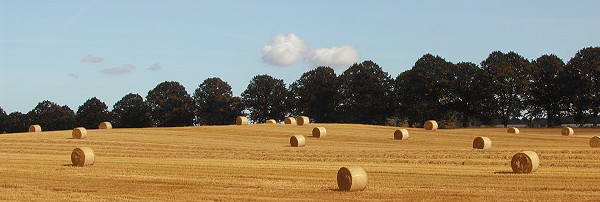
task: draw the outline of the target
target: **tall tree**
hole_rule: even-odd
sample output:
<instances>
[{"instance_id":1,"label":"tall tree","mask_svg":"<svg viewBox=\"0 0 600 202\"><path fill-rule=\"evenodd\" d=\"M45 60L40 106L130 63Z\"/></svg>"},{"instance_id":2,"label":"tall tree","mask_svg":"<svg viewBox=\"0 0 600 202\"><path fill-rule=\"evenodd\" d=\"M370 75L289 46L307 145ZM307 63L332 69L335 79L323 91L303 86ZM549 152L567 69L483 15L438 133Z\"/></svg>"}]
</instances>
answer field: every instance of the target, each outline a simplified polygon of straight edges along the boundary
<instances>
[{"instance_id":1,"label":"tall tree","mask_svg":"<svg viewBox=\"0 0 600 202\"><path fill-rule=\"evenodd\" d=\"M594 126L597 126L598 116L600 112L600 47L589 47L581 49L567 64L566 67L568 73L571 77L571 82L568 83L568 88L572 94L571 95L572 110L574 114L575 121L581 124L586 123L588 119L592 119Z\"/></svg>"},{"instance_id":2,"label":"tall tree","mask_svg":"<svg viewBox=\"0 0 600 202\"><path fill-rule=\"evenodd\" d=\"M33 110L28 113L28 117L30 118L29 124L37 124L41 126L44 131L61 130L66 130L71 129L75 126L74 116L74 112L66 105L61 107L56 103L46 100L39 103Z\"/></svg>"},{"instance_id":3,"label":"tall tree","mask_svg":"<svg viewBox=\"0 0 600 202\"><path fill-rule=\"evenodd\" d=\"M529 74L531 78L528 93L528 99L529 107L528 111L530 115L535 118L542 118L545 114L546 122L546 126L549 127L560 124L559 119L560 112L565 109L564 103L566 103L568 90L565 83L568 81L565 75L565 65L563 61L555 55L551 54L552 55L543 55L532 62L532 68Z\"/></svg>"},{"instance_id":4,"label":"tall tree","mask_svg":"<svg viewBox=\"0 0 600 202\"><path fill-rule=\"evenodd\" d=\"M252 79L246 89L242 94L242 102L246 109L250 111L250 119L256 122L264 122L268 119L282 120L290 111L288 110L290 106L287 102L287 98L289 93L282 79L276 79L268 75L258 75Z\"/></svg>"},{"instance_id":5,"label":"tall tree","mask_svg":"<svg viewBox=\"0 0 600 202\"><path fill-rule=\"evenodd\" d=\"M298 80L291 84L290 91L292 95L290 101L294 106L295 115L307 115L316 122L336 122L335 111L337 103L336 99L339 86L336 75L333 69L329 67L320 66L313 70L304 73Z\"/></svg>"},{"instance_id":6,"label":"tall tree","mask_svg":"<svg viewBox=\"0 0 600 202\"><path fill-rule=\"evenodd\" d=\"M151 116L156 125L161 127L184 126L189 126L193 125L194 117L194 107L193 100L182 85L174 81L166 81L159 84L147 94L146 101L151 110Z\"/></svg>"},{"instance_id":7,"label":"tall tree","mask_svg":"<svg viewBox=\"0 0 600 202\"><path fill-rule=\"evenodd\" d=\"M215 77L216 78L209 78L204 80L195 91L193 98L197 107L196 115L200 125L220 125L235 124L235 117L242 115L243 106L242 106L240 97L234 97L231 87L227 82Z\"/></svg>"},{"instance_id":8,"label":"tall tree","mask_svg":"<svg viewBox=\"0 0 600 202\"><path fill-rule=\"evenodd\" d=\"M522 117L522 112L526 109L525 100L525 96L528 86L529 81L528 74L531 69L531 65L529 61L521 56L514 52L503 53L499 51L493 51L481 64L483 73L482 77L484 88L484 92L494 99L487 101L485 109L496 118L506 127L511 119Z\"/></svg>"},{"instance_id":9,"label":"tall tree","mask_svg":"<svg viewBox=\"0 0 600 202\"><path fill-rule=\"evenodd\" d=\"M392 115L392 83L388 73L383 71L377 64L371 61L365 61L359 64L355 63L339 76L340 86L339 90L340 100L339 114L341 115L340 121L352 123L377 124L381 125L385 123L386 119Z\"/></svg>"},{"instance_id":10,"label":"tall tree","mask_svg":"<svg viewBox=\"0 0 600 202\"><path fill-rule=\"evenodd\" d=\"M29 119L27 114L23 114L20 112L11 112L7 117L5 124L5 132L8 133L28 132Z\"/></svg>"},{"instance_id":11,"label":"tall tree","mask_svg":"<svg viewBox=\"0 0 600 202\"><path fill-rule=\"evenodd\" d=\"M150 115L151 110L148 105L144 101L142 97L138 94L129 93L120 100L116 102L113 106L112 117L113 123L115 127L124 128L137 128L148 127L152 125L152 121Z\"/></svg>"},{"instance_id":12,"label":"tall tree","mask_svg":"<svg viewBox=\"0 0 600 202\"><path fill-rule=\"evenodd\" d=\"M111 120L110 119L110 113L106 104L95 97L91 97L93 98L88 99L85 103L78 108L76 116L76 126L83 127L92 129L96 129L99 127L99 123Z\"/></svg>"},{"instance_id":13,"label":"tall tree","mask_svg":"<svg viewBox=\"0 0 600 202\"><path fill-rule=\"evenodd\" d=\"M462 115L462 126L479 125L481 120L487 119L484 115L480 113L483 109L482 104L484 95L479 78L481 74L481 69L476 64L469 62L460 62L455 65L456 69L452 71L453 79L449 84L449 85L452 90L452 105L451 107Z\"/></svg>"},{"instance_id":14,"label":"tall tree","mask_svg":"<svg viewBox=\"0 0 600 202\"><path fill-rule=\"evenodd\" d=\"M6 131L6 122L8 118L8 116L4 110L0 106L0 134L5 133Z\"/></svg>"}]
</instances>

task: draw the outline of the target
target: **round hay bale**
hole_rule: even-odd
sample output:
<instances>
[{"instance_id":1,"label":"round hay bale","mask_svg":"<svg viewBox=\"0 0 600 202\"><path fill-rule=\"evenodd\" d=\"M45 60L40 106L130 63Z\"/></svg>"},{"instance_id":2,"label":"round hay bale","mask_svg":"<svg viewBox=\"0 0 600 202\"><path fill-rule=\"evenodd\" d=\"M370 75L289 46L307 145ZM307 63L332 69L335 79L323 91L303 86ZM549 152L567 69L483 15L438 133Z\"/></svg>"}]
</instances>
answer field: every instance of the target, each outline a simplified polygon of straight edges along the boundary
<instances>
[{"instance_id":1,"label":"round hay bale","mask_svg":"<svg viewBox=\"0 0 600 202\"><path fill-rule=\"evenodd\" d=\"M276 124L277 123L276 120L272 119L267 120L265 123L268 124Z\"/></svg>"},{"instance_id":2,"label":"round hay bale","mask_svg":"<svg viewBox=\"0 0 600 202\"><path fill-rule=\"evenodd\" d=\"M305 137L302 135L292 135L290 139L290 145L293 147L301 147L305 146Z\"/></svg>"},{"instance_id":3,"label":"round hay bale","mask_svg":"<svg viewBox=\"0 0 600 202\"><path fill-rule=\"evenodd\" d=\"M101 122L99 125L99 129L112 129L112 124L109 122Z\"/></svg>"},{"instance_id":4,"label":"round hay bale","mask_svg":"<svg viewBox=\"0 0 600 202\"><path fill-rule=\"evenodd\" d=\"M561 133L564 136L572 136L574 134L574 130L570 127L563 127Z\"/></svg>"},{"instance_id":5,"label":"round hay bale","mask_svg":"<svg viewBox=\"0 0 600 202\"><path fill-rule=\"evenodd\" d=\"M90 166L94 164L95 162L95 156L94 152L91 148L87 147L78 147L73 150L71 156L72 165L81 167L86 166Z\"/></svg>"},{"instance_id":6,"label":"round hay bale","mask_svg":"<svg viewBox=\"0 0 600 202\"><path fill-rule=\"evenodd\" d=\"M316 127L314 128L313 128L312 132L312 136L315 137L319 138L324 137L326 136L327 132L325 128L323 127Z\"/></svg>"},{"instance_id":7,"label":"round hay bale","mask_svg":"<svg viewBox=\"0 0 600 202\"><path fill-rule=\"evenodd\" d=\"M28 132L41 132L41 126L39 125L30 125L28 129Z\"/></svg>"},{"instance_id":8,"label":"round hay bale","mask_svg":"<svg viewBox=\"0 0 600 202\"><path fill-rule=\"evenodd\" d=\"M437 130L438 128L438 123L434 120L429 120L424 123L424 128L427 130Z\"/></svg>"},{"instance_id":9,"label":"round hay bale","mask_svg":"<svg viewBox=\"0 0 600 202\"><path fill-rule=\"evenodd\" d=\"M515 127L510 127L509 129L508 127L507 133L510 133L519 134L519 129Z\"/></svg>"},{"instance_id":10,"label":"round hay bale","mask_svg":"<svg viewBox=\"0 0 600 202\"><path fill-rule=\"evenodd\" d=\"M297 125L304 126L308 125L310 122L310 121L309 117L305 116L299 116L297 120Z\"/></svg>"},{"instance_id":11,"label":"round hay bale","mask_svg":"<svg viewBox=\"0 0 600 202\"><path fill-rule=\"evenodd\" d=\"M600 136L595 136L591 138L590 141L590 147L595 148L600 147Z\"/></svg>"},{"instance_id":12,"label":"round hay bale","mask_svg":"<svg viewBox=\"0 0 600 202\"><path fill-rule=\"evenodd\" d=\"M87 130L83 127L77 127L72 130L72 137L75 139L85 139L87 136Z\"/></svg>"},{"instance_id":13,"label":"round hay bale","mask_svg":"<svg viewBox=\"0 0 600 202\"><path fill-rule=\"evenodd\" d=\"M343 167L338 170L337 175L337 183L340 191L360 191L365 189L367 184L367 175L362 167L354 166L347 167Z\"/></svg>"},{"instance_id":14,"label":"round hay bale","mask_svg":"<svg viewBox=\"0 0 600 202\"><path fill-rule=\"evenodd\" d=\"M476 149L489 149L492 147L492 143L490 138L486 137L476 137L473 141L473 148Z\"/></svg>"},{"instance_id":15,"label":"round hay bale","mask_svg":"<svg viewBox=\"0 0 600 202\"><path fill-rule=\"evenodd\" d=\"M236 125L247 125L248 123L248 118L244 116L238 116L236 119Z\"/></svg>"},{"instance_id":16,"label":"round hay bale","mask_svg":"<svg viewBox=\"0 0 600 202\"><path fill-rule=\"evenodd\" d=\"M397 129L394 133L394 139L401 140L405 140L409 138L409 134L407 129Z\"/></svg>"},{"instance_id":17,"label":"round hay bale","mask_svg":"<svg viewBox=\"0 0 600 202\"><path fill-rule=\"evenodd\" d=\"M522 151L512 156L511 165L513 172L518 173L531 173L535 171L539 168L540 161L539 157L536 152L530 151Z\"/></svg>"},{"instance_id":18,"label":"round hay bale","mask_svg":"<svg viewBox=\"0 0 600 202\"><path fill-rule=\"evenodd\" d=\"M284 119L284 123L287 124L291 124L296 125L297 123L295 118L293 117L287 117Z\"/></svg>"}]
</instances>

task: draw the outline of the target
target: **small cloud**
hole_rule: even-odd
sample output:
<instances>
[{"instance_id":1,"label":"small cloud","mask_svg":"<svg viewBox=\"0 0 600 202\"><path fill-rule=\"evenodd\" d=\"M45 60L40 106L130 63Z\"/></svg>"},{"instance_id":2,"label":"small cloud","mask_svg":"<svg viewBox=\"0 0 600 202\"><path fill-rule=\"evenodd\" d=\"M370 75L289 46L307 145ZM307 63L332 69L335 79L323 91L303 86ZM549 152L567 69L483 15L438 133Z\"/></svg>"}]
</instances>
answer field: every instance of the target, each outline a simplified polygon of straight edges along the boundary
<instances>
[{"instance_id":1,"label":"small cloud","mask_svg":"<svg viewBox=\"0 0 600 202\"><path fill-rule=\"evenodd\" d=\"M312 50L310 54L307 58L309 62L315 66L328 66L334 68L343 68L348 67L355 63L360 61L361 57L357 49L349 45L345 45L340 47L320 48Z\"/></svg>"},{"instance_id":2,"label":"small cloud","mask_svg":"<svg viewBox=\"0 0 600 202\"><path fill-rule=\"evenodd\" d=\"M87 55L83 58L82 57L81 62L98 63L102 62L105 59L103 58L89 54Z\"/></svg>"},{"instance_id":3,"label":"small cloud","mask_svg":"<svg viewBox=\"0 0 600 202\"><path fill-rule=\"evenodd\" d=\"M154 63L156 64L149 65L151 66L147 68L148 70L153 71L157 71L161 70L161 67L159 63Z\"/></svg>"},{"instance_id":4,"label":"small cloud","mask_svg":"<svg viewBox=\"0 0 600 202\"><path fill-rule=\"evenodd\" d=\"M78 78L78 74L74 74L70 73L71 74L67 74L67 78L68 77L76 79Z\"/></svg>"},{"instance_id":5,"label":"small cloud","mask_svg":"<svg viewBox=\"0 0 600 202\"><path fill-rule=\"evenodd\" d=\"M272 65L281 66L285 66L293 64L304 58L306 54L308 49L306 45L299 37L291 33L286 35L280 34L274 36L271 44L265 45L262 49L262 60L267 63Z\"/></svg>"},{"instance_id":6,"label":"small cloud","mask_svg":"<svg viewBox=\"0 0 600 202\"><path fill-rule=\"evenodd\" d=\"M134 70L136 68L132 65L130 64L126 64L120 67L108 68L106 68L101 70L102 73L104 74L111 75L115 75L128 73Z\"/></svg>"}]
</instances>

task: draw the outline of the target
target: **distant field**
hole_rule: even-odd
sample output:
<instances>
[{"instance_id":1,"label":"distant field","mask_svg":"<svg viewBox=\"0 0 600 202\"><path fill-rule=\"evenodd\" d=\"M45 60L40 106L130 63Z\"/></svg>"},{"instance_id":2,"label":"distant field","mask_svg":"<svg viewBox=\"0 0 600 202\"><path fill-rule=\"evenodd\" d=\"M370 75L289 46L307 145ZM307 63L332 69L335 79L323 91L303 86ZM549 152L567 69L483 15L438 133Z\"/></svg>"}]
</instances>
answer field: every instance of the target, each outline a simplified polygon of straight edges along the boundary
<instances>
[{"instance_id":1,"label":"distant field","mask_svg":"<svg viewBox=\"0 0 600 202\"><path fill-rule=\"evenodd\" d=\"M312 124L308 126L270 125L258 125L96 130L89 130L87 139L71 139L71 131L10 134L0 136L0 200L49 200L53 201L76 200L126 200L161 201L184 200L192 201L205 200L277 201L288 200L374 201L385 200L413 201L417 200L458 201L538 200L547 201L597 201L600 197L600 149L589 148L589 138L600 134L600 129L576 129L573 137L560 136L561 129L536 129L522 128L519 135L507 134L504 128L460 129L429 131L418 128L409 128L410 138L406 140L393 140L394 127L339 124ZM360 165L368 174L368 184L366 190L358 192L341 192L337 190L336 173L341 166ZM541 158L540 168L532 174L513 174L510 165L512 155L522 150L534 150ZM88 167L71 167L70 152L79 145L94 148L96 156L96 164ZM484 151L472 149L472 140L478 136L488 136L493 142L492 149ZM306 147L289 147L289 137L293 134L306 135ZM323 138L311 138L311 130L318 126L326 126L327 136Z\"/></svg>"}]
</instances>

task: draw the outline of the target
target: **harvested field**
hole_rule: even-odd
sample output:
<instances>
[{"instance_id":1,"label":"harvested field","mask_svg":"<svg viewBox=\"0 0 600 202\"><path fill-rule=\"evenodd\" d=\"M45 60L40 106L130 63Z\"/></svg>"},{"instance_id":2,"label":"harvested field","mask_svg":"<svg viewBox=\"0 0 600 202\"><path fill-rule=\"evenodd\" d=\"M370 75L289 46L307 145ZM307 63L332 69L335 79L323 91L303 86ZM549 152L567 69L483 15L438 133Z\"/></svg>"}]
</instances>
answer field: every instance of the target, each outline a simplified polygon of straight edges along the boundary
<instances>
[{"instance_id":1,"label":"harvested field","mask_svg":"<svg viewBox=\"0 0 600 202\"><path fill-rule=\"evenodd\" d=\"M71 131L10 134L0 135L0 200L46 201L127 200L145 201L184 200L191 201L206 200L271 201L296 200L367 201L379 200L496 201L594 201L600 198L600 189L597 185L600 180L600 148L590 148L589 139L600 134L600 129L577 128L574 136L561 136L561 128L541 129L520 128L520 135L508 134L504 128L441 129L430 131L420 128L408 128L410 139L403 141L394 141L393 133L398 128L381 126L314 123L310 126L327 128L327 138L312 138L312 127L272 124L162 128L90 130L87 139L71 139ZM369 176L366 190L355 192L339 192L336 177L339 168L345 166L361 166ZM535 151L540 157L540 168L532 174L513 174L511 166L512 155L523 150ZM70 156L75 147L92 147L97 160L93 166L73 167ZM472 149L472 139L482 135L491 138L494 146L488 150ZM303 147L289 147L290 135L305 135L307 144Z\"/></svg>"}]
</instances>

